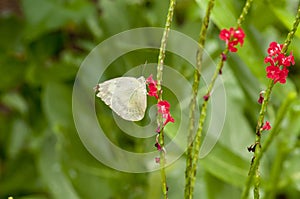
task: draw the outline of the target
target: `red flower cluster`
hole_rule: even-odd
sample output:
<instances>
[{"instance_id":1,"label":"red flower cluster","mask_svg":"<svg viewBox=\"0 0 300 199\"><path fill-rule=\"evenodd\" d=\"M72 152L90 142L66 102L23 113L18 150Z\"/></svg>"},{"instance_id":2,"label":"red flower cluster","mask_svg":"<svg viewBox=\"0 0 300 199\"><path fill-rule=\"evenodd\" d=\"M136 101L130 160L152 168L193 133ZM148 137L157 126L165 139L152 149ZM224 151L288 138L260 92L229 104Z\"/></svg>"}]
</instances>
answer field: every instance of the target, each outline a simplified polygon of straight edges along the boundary
<instances>
[{"instance_id":1,"label":"red flower cluster","mask_svg":"<svg viewBox=\"0 0 300 199\"><path fill-rule=\"evenodd\" d=\"M227 47L228 45L228 50L232 52L237 52L237 48L235 47L239 42L241 47L242 46L244 42L245 34L243 30L240 27L236 29L232 28L228 29L230 30L225 29L221 30L220 34L219 35L220 39L226 41Z\"/></svg>"},{"instance_id":2,"label":"red flower cluster","mask_svg":"<svg viewBox=\"0 0 300 199\"><path fill-rule=\"evenodd\" d=\"M162 100L163 101L159 101L157 105L158 109L158 113L161 113L164 120L163 127L169 122L174 122L174 118L171 116L170 111L170 105L168 101ZM147 86L148 84L148 90L149 88L148 94L149 96L153 96L157 99L158 99L157 88L157 83L153 78L151 74L146 80Z\"/></svg>"},{"instance_id":3,"label":"red flower cluster","mask_svg":"<svg viewBox=\"0 0 300 199\"><path fill-rule=\"evenodd\" d=\"M146 80L146 82L148 86L149 89L148 94L149 96L153 96L157 99L158 99L157 88L157 82L154 80L153 79L151 74Z\"/></svg>"},{"instance_id":4,"label":"red flower cluster","mask_svg":"<svg viewBox=\"0 0 300 199\"><path fill-rule=\"evenodd\" d=\"M170 105L168 101L163 100L159 100L157 104L157 111L162 115L163 121L163 126L158 126L157 130L155 131L159 134L156 137L155 147L156 147L158 151L164 150L164 149L159 143L158 137L161 130L167 123L172 122L174 123L175 119L171 116L170 111ZM157 90L158 92L157 86L157 82L154 80L153 79L151 74L146 80L146 84L148 85L148 95L151 96L155 97L156 99L160 98L158 96ZM159 158L155 158L156 163L159 163L160 159Z\"/></svg>"},{"instance_id":5,"label":"red flower cluster","mask_svg":"<svg viewBox=\"0 0 300 199\"><path fill-rule=\"evenodd\" d=\"M291 51L290 55L286 56L285 55L285 54L281 52L283 47L283 45L275 42L271 42L268 49L268 53L269 55L264 59L265 63L269 63L270 65L266 68L267 76L268 78L273 79L274 83L278 82L282 84L286 83L286 79L289 71L287 67L288 67L292 64L293 65L295 64L294 57Z\"/></svg>"},{"instance_id":6,"label":"red flower cluster","mask_svg":"<svg viewBox=\"0 0 300 199\"><path fill-rule=\"evenodd\" d=\"M164 126L169 122L170 122L174 123L174 119L171 115L169 110L170 106L169 102L165 101L159 101L157 105L158 108L158 112L161 113L164 120L163 126Z\"/></svg>"},{"instance_id":7,"label":"red flower cluster","mask_svg":"<svg viewBox=\"0 0 300 199\"><path fill-rule=\"evenodd\" d=\"M270 130L271 128L270 124L267 120L266 122L262 128L262 132L264 130Z\"/></svg>"}]
</instances>

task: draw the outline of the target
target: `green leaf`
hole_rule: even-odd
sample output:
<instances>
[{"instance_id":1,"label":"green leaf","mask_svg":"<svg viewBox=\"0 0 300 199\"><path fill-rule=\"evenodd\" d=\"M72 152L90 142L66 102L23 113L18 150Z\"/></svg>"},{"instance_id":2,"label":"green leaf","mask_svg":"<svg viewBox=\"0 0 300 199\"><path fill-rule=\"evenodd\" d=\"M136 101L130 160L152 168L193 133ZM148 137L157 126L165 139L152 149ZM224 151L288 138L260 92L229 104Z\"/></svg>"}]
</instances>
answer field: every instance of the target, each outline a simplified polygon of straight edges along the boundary
<instances>
[{"instance_id":1,"label":"green leaf","mask_svg":"<svg viewBox=\"0 0 300 199\"><path fill-rule=\"evenodd\" d=\"M239 14L242 11L237 9L236 5L238 5L236 1L232 0L227 0L225 1L216 1L212 13L212 18L215 24L220 28L227 28L231 27L236 26L237 19ZM202 9L205 9L209 1L207 0L196 0L196 1Z\"/></svg>"},{"instance_id":2,"label":"green leaf","mask_svg":"<svg viewBox=\"0 0 300 199\"><path fill-rule=\"evenodd\" d=\"M44 33L58 29L62 27L67 27L74 28L74 25L81 23L85 20L86 17L95 12L95 9L89 2L81 0L73 1L68 1L46 0L41 1L37 0L23 0L22 5L24 9L24 13L28 22L25 33L25 38L30 41L34 40Z\"/></svg>"},{"instance_id":3,"label":"green leaf","mask_svg":"<svg viewBox=\"0 0 300 199\"><path fill-rule=\"evenodd\" d=\"M293 22L296 15L297 10L295 8L294 12L288 10L287 8L279 7L272 5L270 6L270 10L274 12L277 17L285 26L289 31L292 27ZM300 37L300 32L298 31L294 34L298 37Z\"/></svg>"},{"instance_id":4,"label":"green leaf","mask_svg":"<svg viewBox=\"0 0 300 199\"><path fill-rule=\"evenodd\" d=\"M9 55L3 56L1 54L0 59L0 90L6 90L11 89L20 85L22 82L24 78L24 74L26 69L26 63L21 60L15 59L13 59L13 57Z\"/></svg>"},{"instance_id":5,"label":"green leaf","mask_svg":"<svg viewBox=\"0 0 300 199\"><path fill-rule=\"evenodd\" d=\"M65 81L72 80L77 72L77 68L73 65L75 64L70 64L63 62L56 63L58 62L50 63L49 67L44 66L39 63L33 62L28 69L26 74L26 78L27 82L34 86L39 86L43 84L47 84L52 82L55 81Z\"/></svg>"},{"instance_id":6,"label":"green leaf","mask_svg":"<svg viewBox=\"0 0 300 199\"><path fill-rule=\"evenodd\" d=\"M45 86L43 94L43 107L47 118L51 125L55 126L57 125L61 125L67 127L73 124L71 108L71 88L68 87L63 84L54 82L50 82L45 85Z\"/></svg>"},{"instance_id":7,"label":"green leaf","mask_svg":"<svg viewBox=\"0 0 300 199\"><path fill-rule=\"evenodd\" d=\"M300 172L299 168L300 160L300 147L299 143L300 129L300 98L293 103L290 109L288 113L289 113L286 119L287 124L283 125L282 129L278 136L278 140L280 148L277 150L285 150L288 155L284 164L283 163L284 170L282 175L286 177L282 179L282 184L286 187L292 187L298 191L300 191Z\"/></svg>"},{"instance_id":8,"label":"green leaf","mask_svg":"<svg viewBox=\"0 0 300 199\"><path fill-rule=\"evenodd\" d=\"M205 158L200 160L200 165L202 165L205 169L207 171L218 178L230 184L241 188L244 186L250 164L250 161L244 159L237 155L233 153L227 148L219 144L213 148L212 152L208 154Z\"/></svg>"},{"instance_id":9,"label":"green leaf","mask_svg":"<svg viewBox=\"0 0 300 199\"><path fill-rule=\"evenodd\" d=\"M62 166L59 161L58 156L55 149L56 142L54 137L50 135L45 141L40 153L37 158L38 164L38 168L44 183L45 183L50 192L54 199L69 198L75 199L79 199L80 198L74 189L71 182L67 177L63 171Z\"/></svg>"},{"instance_id":10,"label":"green leaf","mask_svg":"<svg viewBox=\"0 0 300 199\"><path fill-rule=\"evenodd\" d=\"M19 93L13 92L8 93L4 94L1 98L2 103L8 107L19 112L19 113L24 114L28 112L28 105L24 98Z\"/></svg>"},{"instance_id":11,"label":"green leaf","mask_svg":"<svg viewBox=\"0 0 300 199\"><path fill-rule=\"evenodd\" d=\"M6 49L13 50L17 49L19 46L21 42L21 37L23 30L24 25L21 20L17 19L18 18L12 17L4 18L0 17L0 52L3 49L8 50Z\"/></svg>"},{"instance_id":12,"label":"green leaf","mask_svg":"<svg viewBox=\"0 0 300 199\"><path fill-rule=\"evenodd\" d=\"M19 199L48 199L48 197L47 196L39 195L26 195L28 196L23 196L17 198Z\"/></svg>"},{"instance_id":13,"label":"green leaf","mask_svg":"<svg viewBox=\"0 0 300 199\"><path fill-rule=\"evenodd\" d=\"M28 193L36 191L40 191L41 187L36 185L39 185L38 179L38 175L36 169L36 165L34 164L34 160L32 156L27 153L22 153L14 159L5 159L2 164L2 161L0 166L3 166L0 171L1 176L0 181L0 198L6 198L7 195L13 195L17 193Z\"/></svg>"},{"instance_id":14,"label":"green leaf","mask_svg":"<svg viewBox=\"0 0 300 199\"><path fill-rule=\"evenodd\" d=\"M29 137L29 128L28 126L23 120L17 119L13 124L12 130L8 146L8 153L9 157L14 158L19 154L23 147L25 147L28 139Z\"/></svg>"},{"instance_id":15,"label":"green leaf","mask_svg":"<svg viewBox=\"0 0 300 199\"><path fill-rule=\"evenodd\" d=\"M209 195L205 198L210 199L226 199L239 198L241 193L239 189L235 187L221 181L209 173L206 172L204 176L205 181L206 183L207 195ZM217 192L216 190L217 187Z\"/></svg>"}]
</instances>

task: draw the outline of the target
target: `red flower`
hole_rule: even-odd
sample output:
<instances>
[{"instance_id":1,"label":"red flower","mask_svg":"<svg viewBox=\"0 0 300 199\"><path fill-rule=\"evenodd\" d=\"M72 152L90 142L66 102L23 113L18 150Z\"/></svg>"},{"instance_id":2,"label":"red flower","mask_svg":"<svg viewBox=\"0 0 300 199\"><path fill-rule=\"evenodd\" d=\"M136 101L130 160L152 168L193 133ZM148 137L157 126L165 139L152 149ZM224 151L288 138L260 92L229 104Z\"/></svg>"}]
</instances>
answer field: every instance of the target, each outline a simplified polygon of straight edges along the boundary
<instances>
[{"instance_id":1,"label":"red flower","mask_svg":"<svg viewBox=\"0 0 300 199\"><path fill-rule=\"evenodd\" d=\"M233 42L229 42L228 44L228 48L230 52L237 52L237 48L234 46L237 45Z\"/></svg>"},{"instance_id":2,"label":"red flower","mask_svg":"<svg viewBox=\"0 0 300 199\"><path fill-rule=\"evenodd\" d=\"M276 82L274 83L279 82L282 84L286 83L286 79L288 75L289 71L288 69L284 68L283 69L279 71L277 78L274 80Z\"/></svg>"},{"instance_id":3,"label":"red flower","mask_svg":"<svg viewBox=\"0 0 300 199\"><path fill-rule=\"evenodd\" d=\"M241 47L242 46L244 42L245 34L243 30L241 30L243 29L239 27L239 28L234 31L234 33L233 37L237 39L238 43L240 43Z\"/></svg>"},{"instance_id":4,"label":"red flower","mask_svg":"<svg viewBox=\"0 0 300 199\"><path fill-rule=\"evenodd\" d=\"M286 79L288 75L289 70L285 68L281 69L279 67L275 66L271 66L273 65L266 67L267 75L267 77L271 79L273 79L274 83L280 82L282 84L286 83Z\"/></svg>"},{"instance_id":5,"label":"red flower","mask_svg":"<svg viewBox=\"0 0 300 199\"><path fill-rule=\"evenodd\" d=\"M158 99L157 88L157 82L154 80L153 79L151 74L146 80L147 86L148 84L148 90L149 88L148 94L149 96L153 96L157 99Z\"/></svg>"},{"instance_id":6,"label":"red flower","mask_svg":"<svg viewBox=\"0 0 300 199\"><path fill-rule=\"evenodd\" d=\"M175 121L173 117L171 115L169 109L170 109L170 105L169 102L168 102L164 100L163 101L159 101L157 105L158 107L158 112L162 114L163 119L165 119L164 123L163 124L164 127L168 122L172 122L173 123Z\"/></svg>"},{"instance_id":7,"label":"red flower","mask_svg":"<svg viewBox=\"0 0 300 199\"><path fill-rule=\"evenodd\" d=\"M156 85L157 83L158 82L154 80L152 74L146 79L146 83L148 84L152 84Z\"/></svg>"},{"instance_id":8,"label":"red flower","mask_svg":"<svg viewBox=\"0 0 300 199\"><path fill-rule=\"evenodd\" d=\"M157 105L158 107L158 112L162 114L166 114L169 113L170 105L168 101L162 100L163 101L159 101Z\"/></svg>"},{"instance_id":9,"label":"red flower","mask_svg":"<svg viewBox=\"0 0 300 199\"><path fill-rule=\"evenodd\" d=\"M259 98L257 101L259 104L263 104L262 103L264 99L264 98L261 94Z\"/></svg>"},{"instance_id":10,"label":"red flower","mask_svg":"<svg viewBox=\"0 0 300 199\"><path fill-rule=\"evenodd\" d=\"M162 115L164 116L162 117L166 119L164 123L164 127L168 122L170 122L174 123L175 120L174 119L171 115L170 113L165 114L167 115Z\"/></svg>"},{"instance_id":11,"label":"red flower","mask_svg":"<svg viewBox=\"0 0 300 199\"><path fill-rule=\"evenodd\" d=\"M281 45L276 42L271 42L267 51L269 55L270 56L274 56L282 53L281 52L283 46L281 43Z\"/></svg>"},{"instance_id":12,"label":"red flower","mask_svg":"<svg viewBox=\"0 0 300 199\"><path fill-rule=\"evenodd\" d=\"M274 80L278 77L279 69L280 71L279 67L272 65L268 66L266 69L268 79L269 78Z\"/></svg>"},{"instance_id":13,"label":"red flower","mask_svg":"<svg viewBox=\"0 0 300 199\"><path fill-rule=\"evenodd\" d=\"M266 122L262 128L262 130L270 130L271 128L270 124L267 120Z\"/></svg>"},{"instance_id":14,"label":"red flower","mask_svg":"<svg viewBox=\"0 0 300 199\"><path fill-rule=\"evenodd\" d=\"M266 91L261 91L259 95L258 103L261 104L262 104L263 100L264 100L264 96L263 96L265 92Z\"/></svg>"},{"instance_id":15,"label":"red flower","mask_svg":"<svg viewBox=\"0 0 300 199\"><path fill-rule=\"evenodd\" d=\"M273 67L275 64L275 62L273 58L269 56L267 56L264 60L265 63L270 63Z\"/></svg>"},{"instance_id":16,"label":"red flower","mask_svg":"<svg viewBox=\"0 0 300 199\"><path fill-rule=\"evenodd\" d=\"M281 60L281 64L287 67L291 65L294 65L295 64L294 57L292 54L292 51L289 56L285 57L284 56Z\"/></svg>"},{"instance_id":17,"label":"red flower","mask_svg":"<svg viewBox=\"0 0 300 199\"><path fill-rule=\"evenodd\" d=\"M265 63L269 63L271 65L266 68L267 76L267 78L273 79L274 83L278 82L282 84L286 83L286 79L288 75L289 70L286 68L288 67L295 64L294 57L291 52L289 56L285 56L285 54L281 52L282 50L283 45L275 42L271 42L268 49L268 53L269 55L264 59Z\"/></svg>"},{"instance_id":18,"label":"red flower","mask_svg":"<svg viewBox=\"0 0 300 199\"><path fill-rule=\"evenodd\" d=\"M228 29L230 30L225 29L221 30L220 34L219 35L220 39L225 41L228 47L228 50L232 52L236 52L237 50L237 48L235 47L239 42L241 47L242 46L244 42L245 34L243 30L240 27L236 29L232 28Z\"/></svg>"},{"instance_id":19,"label":"red flower","mask_svg":"<svg viewBox=\"0 0 300 199\"><path fill-rule=\"evenodd\" d=\"M221 30L220 34L219 35L220 39L226 41L226 45L229 41L231 36L231 32L233 28L230 28L230 30L225 29Z\"/></svg>"}]
</instances>

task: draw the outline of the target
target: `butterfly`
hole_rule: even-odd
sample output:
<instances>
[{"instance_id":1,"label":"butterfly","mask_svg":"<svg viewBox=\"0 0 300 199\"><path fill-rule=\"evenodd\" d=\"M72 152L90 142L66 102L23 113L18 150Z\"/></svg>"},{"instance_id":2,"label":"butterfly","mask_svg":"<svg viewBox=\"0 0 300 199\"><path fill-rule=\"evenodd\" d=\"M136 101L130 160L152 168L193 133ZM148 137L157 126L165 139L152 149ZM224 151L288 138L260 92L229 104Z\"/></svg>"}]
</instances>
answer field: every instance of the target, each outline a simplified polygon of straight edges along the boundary
<instances>
[{"instance_id":1,"label":"butterfly","mask_svg":"<svg viewBox=\"0 0 300 199\"><path fill-rule=\"evenodd\" d=\"M146 83L145 78L142 76L138 78L132 77L120 77L108 80L96 85L94 89L97 97L98 97L107 105L118 115L125 120L132 121L138 121L143 119L147 105L147 96Z\"/></svg>"}]
</instances>

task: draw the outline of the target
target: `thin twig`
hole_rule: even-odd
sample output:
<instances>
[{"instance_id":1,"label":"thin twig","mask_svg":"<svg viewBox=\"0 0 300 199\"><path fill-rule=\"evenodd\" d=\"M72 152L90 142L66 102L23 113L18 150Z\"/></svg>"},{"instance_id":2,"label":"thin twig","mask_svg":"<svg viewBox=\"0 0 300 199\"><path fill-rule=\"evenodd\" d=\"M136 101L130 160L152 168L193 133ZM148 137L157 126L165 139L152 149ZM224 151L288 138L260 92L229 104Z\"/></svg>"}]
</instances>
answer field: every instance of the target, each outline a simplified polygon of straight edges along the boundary
<instances>
[{"instance_id":1,"label":"thin twig","mask_svg":"<svg viewBox=\"0 0 300 199\"><path fill-rule=\"evenodd\" d=\"M219 62L215 71L213 75L210 83L207 90L204 101L201 107L201 111L199 121L198 127L193 145L193 148L192 157L193 155L191 168L189 172L191 184L190 187L190 195L192 195L196 179L197 167L199 158L199 154L201 146L201 141L203 128L206 117L207 108L211 93L213 88L215 84L215 82L218 76L222 70L225 60L224 57L226 57L229 51L227 45L227 48L221 53ZM240 16L237 23L238 27L240 27L251 6L251 4L253 0L247 0ZM192 199L192 196L188 197Z\"/></svg>"},{"instance_id":2,"label":"thin twig","mask_svg":"<svg viewBox=\"0 0 300 199\"><path fill-rule=\"evenodd\" d=\"M205 16L202 23L199 39L198 43L199 47L197 53L197 57L196 68L194 72L194 77L193 88L192 99L190 105L190 113L189 117L190 121L188 137L188 146L187 153L186 166L185 177L186 181L185 188L185 198L187 199L192 198L193 194L194 185L193 185L191 177L193 176L190 172L192 171L193 149L193 141L195 126L195 111L199 86L200 79L202 67L203 52L205 44L206 37L207 31L209 24L210 15L212 10L214 6L214 0L210 0L208 4L208 5Z\"/></svg>"},{"instance_id":3,"label":"thin twig","mask_svg":"<svg viewBox=\"0 0 300 199\"><path fill-rule=\"evenodd\" d=\"M165 54L167 42L169 32L172 21L175 5L176 0L170 0L169 8L168 10L166 22L163 34L161 41L160 51L159 53L157 69L157 85L158 101L162 101L162 90L161 85L162 83L163 69ZM163 129L162 129L159 134L159 143L161 146L163 150L160 150L160 168L162 187L163 195L164 199L168 199L168 189L166 177L165 167L166 161L164 147L164 134ZM158 126L161 127L163 126L163 119L161 114L158 114L157 119Z\"/></svg>"},{"instance_id":4,"label":"thin twig","mask_svg":"<svg viewBox=\"0 0 300 199\"><path fill-rule=\"evenodd\" d=\"M263 124L267 106L274 84L273 80L270 80L261 108L258 120L256 129L255 148L254 157L252 158L252 162L249 170L248 177L246 181L246 184L242 194L242 199L246 199L248 197L249 191L251 187L252 180L254 180L254 198L258 199L259 197L259 187L260 183L259 168L260 160L263 154L271 142L273 140L274 136L269 136L270 138L266 140L266 146L267 147L261 148L261 142L260 144L261 136L261 128ZM291 42L298 27L300 20L300 7L298 7L298 11L294 22L291 30L288 34L281 52L285 54Z\"/></svg>"}]
</instances>

